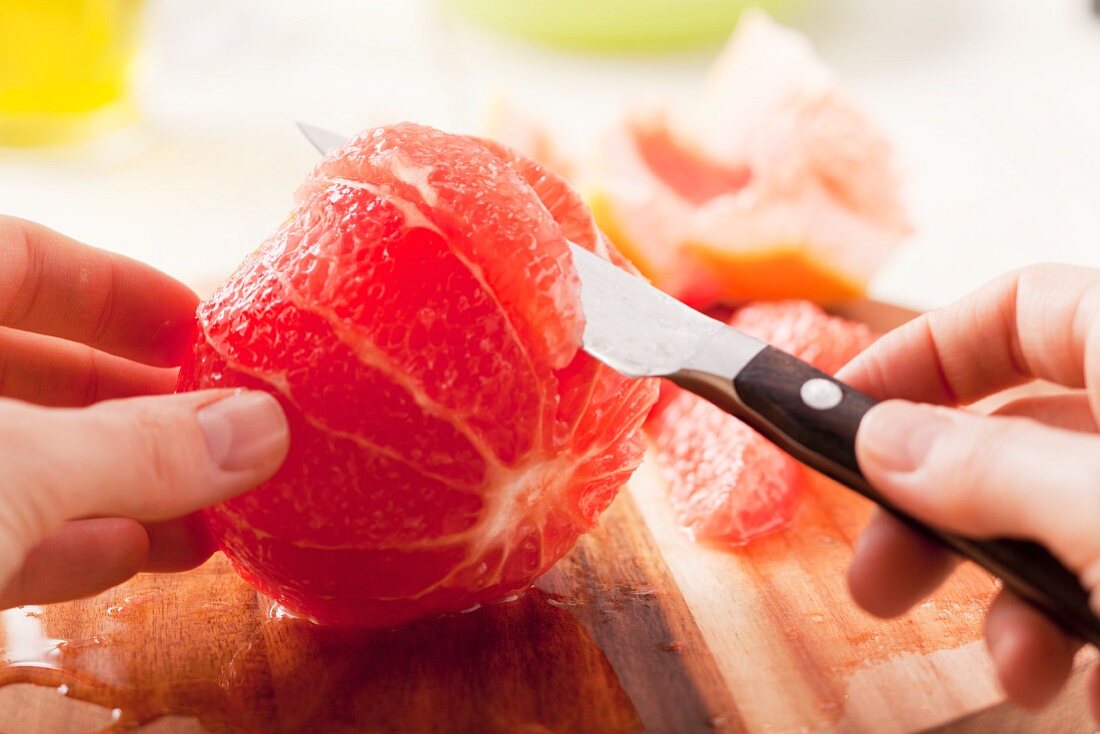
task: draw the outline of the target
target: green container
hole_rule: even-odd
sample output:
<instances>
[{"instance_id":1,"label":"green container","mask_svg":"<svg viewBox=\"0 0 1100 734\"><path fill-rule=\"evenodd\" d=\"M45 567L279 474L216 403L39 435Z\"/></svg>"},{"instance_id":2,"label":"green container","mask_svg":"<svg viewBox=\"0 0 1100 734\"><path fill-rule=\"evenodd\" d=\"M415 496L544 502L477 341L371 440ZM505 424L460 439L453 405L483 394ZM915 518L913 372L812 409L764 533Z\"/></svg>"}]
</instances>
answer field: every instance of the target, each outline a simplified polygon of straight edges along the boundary
<instances>
[{"instance_id":1,"label":"green container","mask_svg":"<svg viewBox=\"0 0 1100 734\"><path fill-rule=\"evenodd\" d=\"M601 51L634 51L689 47L723 39L730 34L742 10L757 5L774 14L780 15L799 0L769 0L762 2L747 0L449 0L452 5L476 21L548 44L578 49Z\"/></svg>"}]
</instances>

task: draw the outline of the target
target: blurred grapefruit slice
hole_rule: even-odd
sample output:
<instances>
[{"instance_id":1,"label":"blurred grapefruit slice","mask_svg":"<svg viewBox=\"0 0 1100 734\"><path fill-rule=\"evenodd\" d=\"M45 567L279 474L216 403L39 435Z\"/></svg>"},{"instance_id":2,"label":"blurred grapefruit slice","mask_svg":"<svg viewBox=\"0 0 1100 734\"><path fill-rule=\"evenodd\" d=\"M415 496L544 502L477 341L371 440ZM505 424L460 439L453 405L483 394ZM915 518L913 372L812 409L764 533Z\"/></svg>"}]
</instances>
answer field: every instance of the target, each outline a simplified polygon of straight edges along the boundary
<instances>
[{"instance_id":1,"label":"blurred grapefruit slice","mask_svg":"<svg viewBox=\"0 0 1100 734\"><path fill-rule=\"evenodd\" d=\"M619 262L577 196L562 180L523 156L494 143L409 124L366 130L319 164L297 193L297 207L288 221L199 308L197 341L180 374L179 390L238 386L272 392L286 408L292 436L289 458L276 475L262 486L206 512L213 535L242 577L295 612L329 623L383 626L467 608L517 593L553 564L594 524L641 459L644 444L639 428L656 395L653 381L626 379L581 353L579 288L566 239Z\"/></svg>"},{"instance_id":2,"label":"blurred grapefruit slice","mask_svg":"<svg viewBox=\"0 0 1100 734\"><path fill-rule=\"evenodd\" d=\"M691 393L662 385L661 410L655 411L646 425L655 446L657 463L668 485L670 503L680 524L700 542L737 546L788 526L794 520L806 483L806 469L743 423ZM749 304L733 314L730 324L808 362L832 374L873 341L873 333L864 325L829 315L807 300Z\"/></svg>"},{"instance_id":3,"label":"blurred grapefruit slice","mask_svg":"<svg viewBox=\"0 0 1100 734\"><path fill-rule=\"evenodd\" d=\"M762 11L747 12L713 66L699 103L671 111L661 109L630 115L607 135L592 173L590 205L600 225L616 245L659 287L693 304L758 299L805 298L819 302L858 296L889 253L909 232L889 144L841 91L834 77L803 37L772 22Z\"/></svg>"}]
</instances>

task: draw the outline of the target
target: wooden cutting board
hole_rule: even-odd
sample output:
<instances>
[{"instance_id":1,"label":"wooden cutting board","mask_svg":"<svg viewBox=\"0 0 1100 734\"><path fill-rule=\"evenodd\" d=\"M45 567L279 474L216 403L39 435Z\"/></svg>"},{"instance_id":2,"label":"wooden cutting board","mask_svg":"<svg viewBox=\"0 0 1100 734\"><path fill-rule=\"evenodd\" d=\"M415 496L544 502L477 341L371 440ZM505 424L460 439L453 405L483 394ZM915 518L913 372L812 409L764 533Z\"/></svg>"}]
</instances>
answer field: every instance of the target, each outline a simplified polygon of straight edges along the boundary
<instances>
[{"instance_id":1,"label":"wooden cutting board","mask_svg":"<svg viewBox=\"0 0 1100 734\"><path fill-rule=\"evenodd\" d=\"M1043 714L1029 715L1008 704L997 688L980 636L984 607L997 590L991 578L967 565L940 592L902 619L883 623L860 612L846 595L844 576L854 541L870 510L863 500L823 478L816 479L792 529L736 552L700 547L675 527L654 465L646 462L594 531L523 597L463 614L388 631L361 632L324 629L287 616L239 580L220 556L188 574L143 576L90 600L0 612L0 733L94 731L138 727L144 732L724 732L1093 731L1081 699L1080 672L1091 657L1083 652L1066 693ZM861 304L857 315L881 330L907 316L902 312Z\"/></svg>"}]
</instances>

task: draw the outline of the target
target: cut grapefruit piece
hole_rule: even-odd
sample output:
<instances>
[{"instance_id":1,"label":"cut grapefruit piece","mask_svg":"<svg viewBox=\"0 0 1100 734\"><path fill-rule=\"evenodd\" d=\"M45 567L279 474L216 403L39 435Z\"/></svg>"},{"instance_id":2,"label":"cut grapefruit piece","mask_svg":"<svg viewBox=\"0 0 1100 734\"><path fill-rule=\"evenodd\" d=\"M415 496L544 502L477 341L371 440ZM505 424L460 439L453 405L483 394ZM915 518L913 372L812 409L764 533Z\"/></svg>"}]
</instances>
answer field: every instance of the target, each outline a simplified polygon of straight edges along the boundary
<instances>
[{"instance_id":1,"label":"cut grapefruit piece","mask_svg":"<svg viewBox=\"0 0 1100 734\"><path fill-rule=\"evenodd\" d=\"M803 492L806 476L800 465L746 425L708 402L686 391L678 391L648 425L653 435L658 465L668 484L670 503L680 524L699 542L738 546L788 526L794 517Z\"/></svg>"},{"instance_id":2,"label":"cut grapefruit piece","mask_svg":"<svg viewBox=\"0 0 1100 734\"><path fill-rule=\"evenodd\" d=\"M644 443L639 428L657 393L654 381L626 379L578 351L582 323L578 285L566 239L619 262L570 187L532 161L492 143L408 123L365 131L321 161L297 193L297 208L284 225L198 308L198 339L180 374L179 390L240 386L271 392L282 402L291 425L291 452L280 471L262 486L206 512L211 532L243 578L293 611L326 623L384 626L462 609L517 593L553 564L593 525L642 458Z\"/></svg>"},{"instance_id":3,"label":"cut grapefruit piece","mask_svg":"<svg viewBox=\"0 0 1100 734\"><path fill-rule=\"evenodd\" d=\"M587 185L593 212L608 237L660 288L695 305L763 299L803 298L823 302L858 296L890 252L910 232L888 143L839 89L836 80L803 37L772 22L763 12L747 12L711 70L701 102L672 110L654 109L628 116L607 135Z\"/></svg>"},{"instance_id":4,"label":"cut grapefruit piece","mask_svg":"<svg viewBox=\"0 0 1100 734\"><path fill-rule=\"evenodd\" d=\"M806 483L806 468L740 421L693 394L671 385L662 387L660 410L655 410L646 425L655 446L657 463L668 485L670 503L681 525L699 541L736 546L786 527L793 521ZM732 326L810 363L825 372L834 373L872 342L875 336L866 325L831 316L807 300L749 304L735 312L729 321Z\"/></svg>"}]
</instances>

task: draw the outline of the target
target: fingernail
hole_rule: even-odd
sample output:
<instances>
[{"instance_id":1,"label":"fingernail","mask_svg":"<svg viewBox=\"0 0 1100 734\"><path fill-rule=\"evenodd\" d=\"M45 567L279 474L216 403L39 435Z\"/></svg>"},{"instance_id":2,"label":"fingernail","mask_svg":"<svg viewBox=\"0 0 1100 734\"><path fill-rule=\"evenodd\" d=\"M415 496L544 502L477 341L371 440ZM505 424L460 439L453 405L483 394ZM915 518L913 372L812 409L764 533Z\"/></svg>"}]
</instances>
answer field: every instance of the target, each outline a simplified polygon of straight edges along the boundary
<instances>
[{"instance_id":1,"label":"fingernail","mask_svg":"<svg viewBox=\"0 0 1100 734\"><path fill-rule=\"evenodd\" d=\"M277 401L269 394L259 391L242 391L202 407L197 413L197 419L205 439L210 456L223 470L236 471L266 466L285 452L288 431L285 416Z\"/></svg>"},{"instance_id":2,"label":"fingernail","mask_svg":"<svg viewBox=\"0 0 1100 734\"><path fill-rule=\"evenodd\" d=\"M931 407L897 400L881 403L869 412L859 430L859 442L862 455L877 463L883 470L900 473L915 471L924 461L936 439L951 425L951 420L941 412Z\"/></svg>"}]
</instances>

